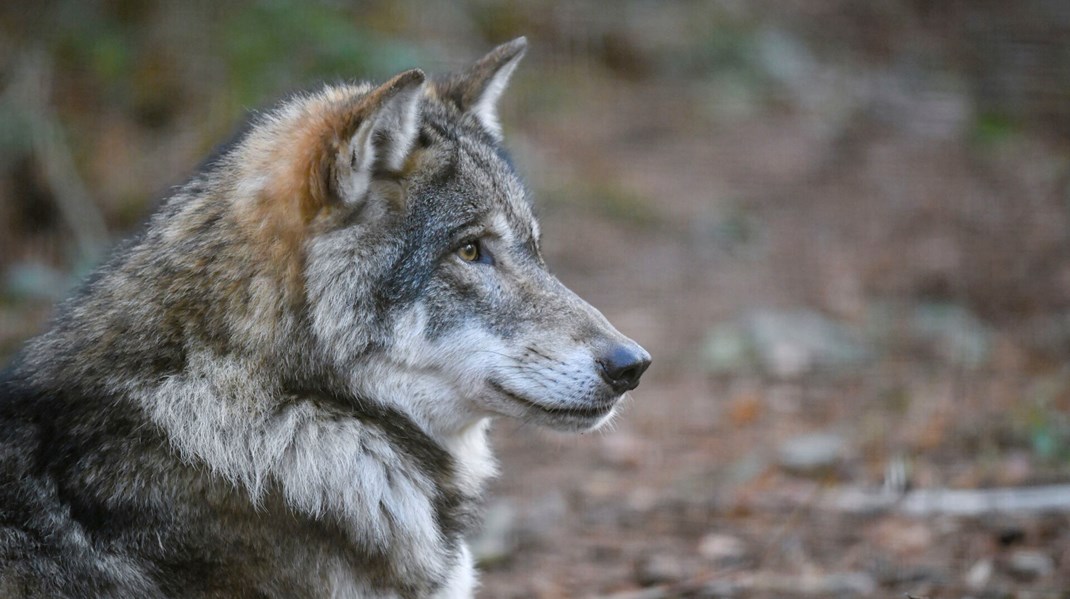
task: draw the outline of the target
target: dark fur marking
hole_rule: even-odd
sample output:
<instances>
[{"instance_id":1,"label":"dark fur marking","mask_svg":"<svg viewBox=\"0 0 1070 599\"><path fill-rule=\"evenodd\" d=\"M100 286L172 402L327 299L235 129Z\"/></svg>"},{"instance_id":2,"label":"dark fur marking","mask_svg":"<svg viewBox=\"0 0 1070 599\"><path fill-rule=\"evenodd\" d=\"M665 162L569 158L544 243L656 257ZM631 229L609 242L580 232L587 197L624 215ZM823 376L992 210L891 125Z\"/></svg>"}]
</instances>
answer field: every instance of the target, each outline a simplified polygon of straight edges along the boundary
<instances>
[{"instance_id":1,"label":"dark fur marking","mask_svg":"<svg viewBox=\"0 0 1070 599\"><path fill-rule=\"evenodd\" d=\"M377 402L341 395L327 389L310 388L302 390L290 390L296 396L322 398L331 409L342 409L347 417L354 417L365 423L376 426L394 441L394 447L406 453L430 479L434 481L440 490L434 499L436 523L450 547L455 547L460 538L459 534L471 526L479 510L478 499L461 493L455 486L456 467L450 454L422 431L408 416ZM388 481L392 475L387 471Z\"/></svg>"}]
</instances>

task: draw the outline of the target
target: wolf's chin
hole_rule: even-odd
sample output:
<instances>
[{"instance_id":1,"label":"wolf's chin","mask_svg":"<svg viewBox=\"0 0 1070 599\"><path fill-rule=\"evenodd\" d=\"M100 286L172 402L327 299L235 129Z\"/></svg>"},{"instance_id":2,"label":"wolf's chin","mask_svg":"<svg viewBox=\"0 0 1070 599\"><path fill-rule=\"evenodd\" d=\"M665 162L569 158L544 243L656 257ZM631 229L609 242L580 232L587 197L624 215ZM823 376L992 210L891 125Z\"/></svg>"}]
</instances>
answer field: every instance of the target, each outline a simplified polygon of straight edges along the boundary
<instances>
[{"instance_id":1,"label":"wolf's chin","mask_svg":"<svg viewBox=\"0 0 1070 599\"><path fill-rule=\"evenodd\" d=\"M540 424L557 430L569 432L579 432L597 429L610 420L622 396L581 406L565 407L558 405L548 405L511 390L496 381L490 380L487 384L501 396L520 406Z\"/></svg>"}]
</instances>

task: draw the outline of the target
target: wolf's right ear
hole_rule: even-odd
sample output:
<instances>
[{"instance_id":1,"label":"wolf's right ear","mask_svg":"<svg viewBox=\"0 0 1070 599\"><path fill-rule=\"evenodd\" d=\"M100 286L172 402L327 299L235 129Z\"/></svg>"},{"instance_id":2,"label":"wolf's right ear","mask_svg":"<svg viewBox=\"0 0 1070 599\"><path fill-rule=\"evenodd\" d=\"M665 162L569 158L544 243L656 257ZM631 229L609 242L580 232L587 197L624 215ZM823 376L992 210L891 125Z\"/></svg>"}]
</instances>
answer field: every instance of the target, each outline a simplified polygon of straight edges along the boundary
<instances>
[{"instance_id":1,"label":"wolf's right ear","mask_svg":"<svg viewBox=\"0 0 1070 599\"><path fill-rule=\"evenodd\" d=\"M348 204L359 202L367 193L376 174L393 173L401 170L417 136L420 121L419 106L425 79L424 73L416 68L402 73L355 101L356 105L348 107L346 120L341 129L331 160L333 164L328 176L333 195Z\"/></svg>"},{"instance_id":2,"label":"wolf's right ear","mask_svg":"<svg viewBox=\"0 0 1070 599\"><path fill-rule=\"evenodd\" d=\"M500 45L468 68L461 72L436 81L434 85L437 94L442 98L451 101L462 113L472 115L475 119L491 136L500 141L502 132L498 116L497 104L508 83L509 79L526 52L527 42L526 37L520 37Z\"/></svg>"}]
</instances>

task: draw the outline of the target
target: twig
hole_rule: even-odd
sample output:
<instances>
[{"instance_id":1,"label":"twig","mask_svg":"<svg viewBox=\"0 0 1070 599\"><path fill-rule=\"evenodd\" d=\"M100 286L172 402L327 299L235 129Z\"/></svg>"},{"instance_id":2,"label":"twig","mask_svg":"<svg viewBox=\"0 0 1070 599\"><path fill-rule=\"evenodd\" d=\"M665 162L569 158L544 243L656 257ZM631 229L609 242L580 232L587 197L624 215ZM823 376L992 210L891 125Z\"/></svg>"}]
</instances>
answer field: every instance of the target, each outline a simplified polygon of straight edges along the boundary
<instances>
[{"instance_id":1,"label":"twig","mask_svg":"<svg viewBox=\"0 0 1070 599\"><path fill-rule=\"evenodd\" d=\"M1009 512L1070 511L1070 485L1051 485L1053 486L970 490L955 490L945 489L919 490L908 493L898 507L900 511L913 515L926 515L936 513L963 516L972 516L995 512Z\"/></svg>"},{"instance_id":2,"label":"twig","mask_svg":"<svg viewBox=\"0 0 1070 599\"><path fill-rule=\"evenodd\" d=\"M900 495L877 490L855 489L840 489L829 491L821 505L834 511L857 512L870 512L892 510L915 516L925 516L939 514L958 516L975 516L988 513L1003 512L1017 513L1050 511L1065 512L1070 511L1070 485L1053 485L1049 486L1001 488L993 489L919 489Z\"/></svg>"}]
</instances>

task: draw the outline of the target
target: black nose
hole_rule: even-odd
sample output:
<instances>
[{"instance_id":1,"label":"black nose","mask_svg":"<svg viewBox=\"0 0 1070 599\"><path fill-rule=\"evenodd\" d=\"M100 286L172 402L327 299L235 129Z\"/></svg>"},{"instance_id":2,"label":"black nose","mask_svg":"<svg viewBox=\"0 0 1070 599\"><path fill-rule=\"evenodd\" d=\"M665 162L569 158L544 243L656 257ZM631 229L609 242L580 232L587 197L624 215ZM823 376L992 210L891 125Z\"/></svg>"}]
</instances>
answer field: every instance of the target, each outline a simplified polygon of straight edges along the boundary
<instances>
[{"instance_id":1,"label":"black nose","mask_svg":"<svg viewBox=\"0 0 1070 599\"><path fill-rule=\"evenodd\" d=\"M619 345L612 348L598 361L601 368L601 377L618 393L623 393L637 387L641 376L652 362L648 353L637 345L631 344L629 345Z\"/></svg>"}]
</instances>

